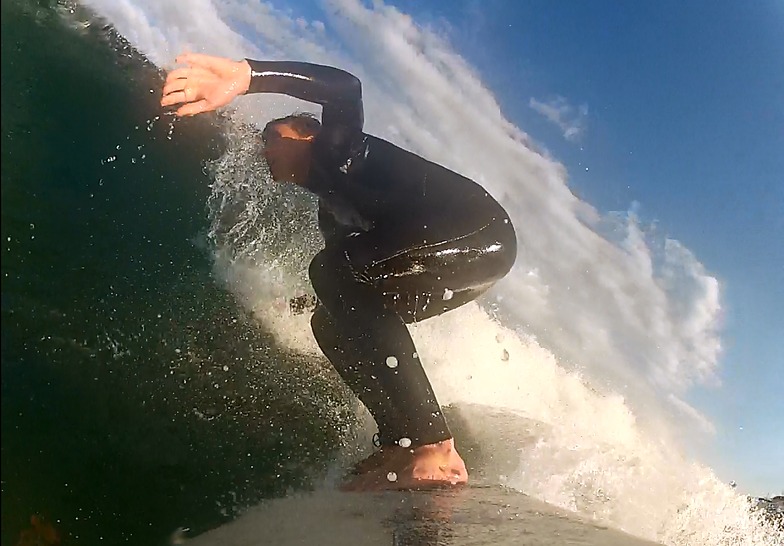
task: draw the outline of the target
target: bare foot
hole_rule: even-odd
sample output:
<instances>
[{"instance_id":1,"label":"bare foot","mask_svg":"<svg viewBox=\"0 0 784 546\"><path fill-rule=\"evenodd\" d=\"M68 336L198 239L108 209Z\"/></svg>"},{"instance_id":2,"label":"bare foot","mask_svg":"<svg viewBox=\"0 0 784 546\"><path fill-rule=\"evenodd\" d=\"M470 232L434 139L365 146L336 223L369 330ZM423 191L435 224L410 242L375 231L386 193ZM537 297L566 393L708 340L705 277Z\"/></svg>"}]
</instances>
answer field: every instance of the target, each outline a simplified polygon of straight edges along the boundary
<instances>
[{"instance_id":1,"label":"bare foot","mask_svg":"<svg viewBox=\"0 0 784 546\"><path fill-rule=\"evenodd\" d=\"M467 483L468 475L464 462L455 449L453 438L438 443L425 445L410 449L395 446L386 449L389 454L376 459L376 463L365 466L360 463L357 468L364 468L365 472L344 483L341 489L345 491L365 491L427 489L458 486Z\"/></svg>"}]
</instances>

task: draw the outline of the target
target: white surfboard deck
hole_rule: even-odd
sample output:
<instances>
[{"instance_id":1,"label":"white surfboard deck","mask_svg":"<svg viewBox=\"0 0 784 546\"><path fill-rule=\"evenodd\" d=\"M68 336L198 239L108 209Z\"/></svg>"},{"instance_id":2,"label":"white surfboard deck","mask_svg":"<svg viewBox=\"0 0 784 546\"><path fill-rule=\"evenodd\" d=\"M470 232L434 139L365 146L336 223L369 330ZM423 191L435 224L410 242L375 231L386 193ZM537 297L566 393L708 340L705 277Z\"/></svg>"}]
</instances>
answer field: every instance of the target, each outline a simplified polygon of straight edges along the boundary
<instances>
[{"instance_id":1,"label":"white surfboard deck","mask_svg":"<svg viewBox=\"0 0 784 546\"><path fill-rule=\"evenodd\" d=\"M266 501L248 510L236 520L187 541L188 546L255 546L260 545L295 546L508 546L656 546L651 542L633 537L559 509L515 491L496 486L471 486L460 489L422 492L346 493L334 490L323 490Z\"/></svg>"},{"instance_id":2,"label":"white surfboard deck","mask_svg":"<svg viewBox=\"0 0 784 546\"><path fill-rule=\"evenodd\" d=\"M521 455L548 432L548 426L518 413L476 404L461 404L443 408L471 476L471 485L458 489L448 490L369 493L350 493L328 488L265 501L249 509L236 520L187 541L188 546L355 546L656 546L653 542L634 537L535 499L515 490L496 485L498 476L515 471L521 464ZM491 437L481 431L489 429L493 430Z\"/></svg>"}]
</instances>

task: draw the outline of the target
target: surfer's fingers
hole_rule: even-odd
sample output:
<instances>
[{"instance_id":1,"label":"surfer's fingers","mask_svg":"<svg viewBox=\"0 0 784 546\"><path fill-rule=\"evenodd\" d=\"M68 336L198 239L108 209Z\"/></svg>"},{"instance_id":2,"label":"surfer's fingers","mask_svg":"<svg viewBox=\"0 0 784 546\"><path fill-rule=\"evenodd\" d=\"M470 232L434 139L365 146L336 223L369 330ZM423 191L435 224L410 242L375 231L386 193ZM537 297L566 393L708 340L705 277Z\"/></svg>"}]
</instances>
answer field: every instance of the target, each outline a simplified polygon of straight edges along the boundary
<instances>
[{"instance_id":1,"label":"surfer's fingers","mask_svg":"<svg viewBox=\"0 0 784 546\"><path fill-rule=\"evenodd\" d=\"M190 116L209 111L214 109L207 100L202 99L197 101L186 104L178 109L175 113L179 116Z\"/></svg>"},{"instance_id":2,"label":"surfer's fingers","mask_svg":"<svg viewBox=\"0 0 784 546\"><path fill-rule=\"evenodd\" d=\"M199 79L190 78L188 79L179 79L168 83L164 86L161 103L164 106L181 103L187 103L196 101L205 98L204 82Z\"/></svg>"},{"instance_id":3,"label":"surfer's fingers","mask_svg":"<svg viewBox=\"0 0 784 546\"><path fill-rule=\"evenodd\" d=\"M204 68L198 67L180 67L169 72L166 78L166 82L170 82L183 79L215 77L214 73Z\"/></svg>"},{"instance_id":4,"label":"surfer's fingers","mask_svg":"<svg viewBox=\"0 0 784 546\"><path fill-rule=\"evenodd\" d=\"M177 104L192 102L198 98L195 93L189 88L179 89L169 90L162 96L161 103L162 106L169 106Z\"/></svg>"},{"instance_id":5,"label":"surfer's fingers","mask_svg":"<svg viewBox=\"0 0 784 546\"><path fill-rule=\"evenodd\" d=\"M185 89L189 82L185 79L174 79L176 80L167 81L164 86L162 91L162 95L166 96L172 93L181 91Z\"/></svg>"},{"instance_id":6,"label":"surfer's fingers","mask_svg":"<svg viewBox=\"0 0 784 546\"><path fill-rule=\"evenodd\" d=\"M230 66L235 62L227 58L208 55L195 53L189 53L187 54L183 54L177 57L176 62L213 71L221 71Z\"/></svg>"},{"instance_id":7,"label":"surfer's fingers","mask_svg":"<svg viewBox=\"0 0 784 546\"><path fill-rule=\"evenodd\" d=\"M160 102L161 106L169 106L179 104L184 102L184 92L177 91L162 96L161 100Z\"/></svg>"},{"instance_id":8,"label":"surfer's fingers","mask_svg":"<svg viewBox=\"0 0 784 546\"><path fill-rule=\"evenodd\" d=\"M168 82L164 85L162 93L163 96L178 92L184 91L188 95L187 100L192 100L203 94L204 81L198 78L190 78L186 79L179 79Z\"/></svg>"},{"instance_id":9,"label":"surfer's fingers","mask_svg":"<svg viewBox=\"0 0 784 546\"><path fill-rule=\"evenodd\" d=\"M172 92L180 91L187 88L193 88L198 94L205 83L216 80L216 75L204 69L182 68L171 72L167 77L164 83L163 92L164 96Z\"/></svg>"}]
</instances>

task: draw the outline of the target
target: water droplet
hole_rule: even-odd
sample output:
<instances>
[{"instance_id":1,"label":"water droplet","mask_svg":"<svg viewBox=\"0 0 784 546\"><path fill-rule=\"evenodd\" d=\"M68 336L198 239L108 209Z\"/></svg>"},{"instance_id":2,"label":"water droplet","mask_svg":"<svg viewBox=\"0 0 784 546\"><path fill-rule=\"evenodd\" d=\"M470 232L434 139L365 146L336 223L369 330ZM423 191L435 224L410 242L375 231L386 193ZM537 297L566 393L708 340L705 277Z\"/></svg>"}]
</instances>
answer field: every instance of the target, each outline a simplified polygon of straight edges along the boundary
<instances>
[{"instance_id":1,"label":"water droplet","mask_svg":"<svg viewBox=\"0 0 784 546\"><path fill-rule=\"evenodd\" d=\"M391 368L396 368L398 365L398 361L396 357L394 356L388 356L386 359L386 365Z\"/></svg>"},{"instance_id":2,"label":"water droplet","mask_svg":"<svg viewBox=\"0 0 784 546\"><path fill-rule=\"evenodd\" d=\"M394 472L389 472L387 475L387 477L388 481L393 482L397 481L397 474Z\"/></svg>"},{"instance_id":3,"label":"water droplet","mask_svg":"<svg viewBox=\"0 0 784 546\"><path fill-rule=\"evenodd\" d=\"M174 531L170 537L170 543L173 545L178 545L185 544L188 540L187 533L191 530L186 527L180 527Z\"/></svg>"},{"instance_id":4,"label":"water droplet","mask_svg":"<svg viewBox=\"0 0 784 546\"><path fill-rule=\"evenodd\" d=\"M447 301L448 300L452 299L454 292L448 289L445 289L444 292L443 296L443 300Z\"/></svg>"},{"instance_id":5,"label":"water droplet","mask_svg":"<svg viewBox=\"0 0 784 546\"><path fill-rule=\"evenodd\" d=\"M403 437L398 442L399 445L404 448L411 446L412 442L409 438Z\"/></svg>"}]
</instances>

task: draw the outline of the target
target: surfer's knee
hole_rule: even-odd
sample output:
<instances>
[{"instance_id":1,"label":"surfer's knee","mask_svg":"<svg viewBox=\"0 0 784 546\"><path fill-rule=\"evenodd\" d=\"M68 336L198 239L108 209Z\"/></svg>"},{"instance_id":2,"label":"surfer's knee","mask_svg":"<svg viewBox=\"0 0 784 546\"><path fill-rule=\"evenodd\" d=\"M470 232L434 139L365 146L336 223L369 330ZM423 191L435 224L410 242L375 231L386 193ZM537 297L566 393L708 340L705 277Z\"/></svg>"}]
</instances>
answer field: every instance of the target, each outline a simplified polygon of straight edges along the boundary
<instances>
[{"instance_id":1,"label":"surfer's knee","mask_svg":"<svg viewBox=\"0 0 784 546\"><path fill-rule=\"evenodd\" d=\"M513 231L512 236L508 238L508 240L502 243L501 256L499 267L499 278L507 275L514 265L517 257L517 241Z\"/></svg>"},{"instance_id":2,"label":"surfer's knee","mask_svg":"<svg viewBox=\"0 0 784 546\"><path fill-rule=\"evenodd\" d=\"M490 270L489 277L497 280L507 275L512 268L517 258L517 237L510 220L507 217L502 224L497 225L495 231L496 235L494 244L488 245L488 258L487 262Z\"/></svg>"}]
</instances>

